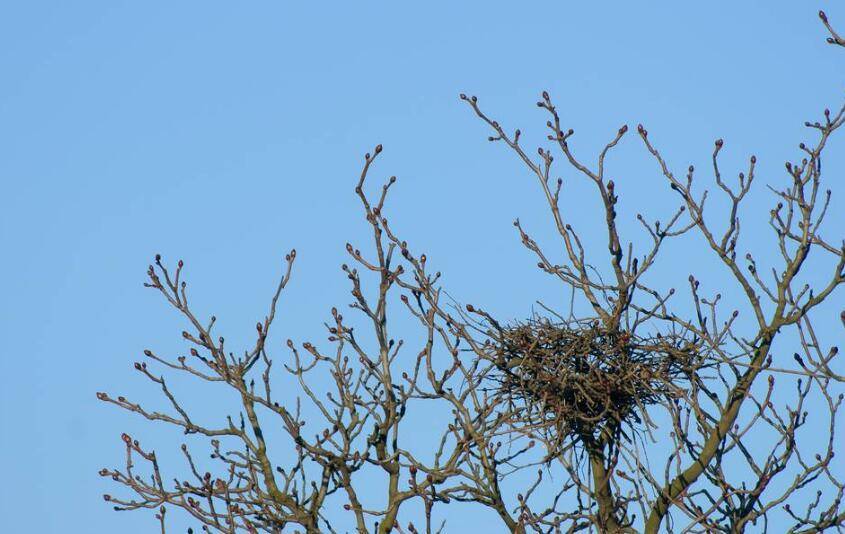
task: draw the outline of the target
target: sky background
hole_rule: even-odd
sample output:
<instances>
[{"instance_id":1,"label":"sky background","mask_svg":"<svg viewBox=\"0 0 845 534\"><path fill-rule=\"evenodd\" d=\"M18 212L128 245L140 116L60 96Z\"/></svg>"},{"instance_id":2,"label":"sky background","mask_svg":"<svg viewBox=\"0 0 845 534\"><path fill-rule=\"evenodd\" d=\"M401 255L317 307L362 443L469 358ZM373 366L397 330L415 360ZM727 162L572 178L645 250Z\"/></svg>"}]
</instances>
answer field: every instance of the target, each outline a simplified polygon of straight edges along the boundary
<instances>
[{"instance_id":1,"label":"sky background","mask_svg":"<svg viewBox=\"0 0 845 534\"><path fill-rule=\"evenodd\" d=\"M822 7L845 31L845 3L839 2L347 2L30 2L0 2L0 276L4 282L0 319L2 337L0 387L1 529L8 532L149 532L154 526L152 513L114 514L99 496L119 490L97 476L99 468L121 463L120 431L135 432L163 448L176 448L181 436L96 401L96 390L146 399L158 394L131 369L144 348L179 351L182 322L142 283L153 254L184 260L196 307L204 314L216 313L231 344L249 342L256 320L263 317L286 251L296 246L299 257L290 289L281 300L275 356L287 358L282 339L321 340L329 308L349 302L347 282L340 270L346 241L361 245L369 238L353 191L364 153L380 142L386 147L372 178L399 177L388 211L391 224L445 273L444 283L455 297L512 317L525 317L538 297L561 309L570 294L538 272L510 224L518 216L539 240L554 243L539 187L505 148L487 143L488 131L456 97L462 92L478 95L484 109L510 129L522 127L529 147L543 138L546 118L533 104L544 88L555 98L566 126L575 128L574 149L589 162L620 125L642 123L679 174L691 163L705 170L716 137L725 137L725 173L735 175L753 152L760 161L754 206L769 206L772 198L761 185L784 183L783 161L798 157L797 143L809 138L802 125L845 99L845 54L828 46L815 10ZM620 192L624 230L634 233L637 210L661 216L671 210L667 188L635 136L628 135L608 164ZM843 235L845 142L840 135L830 148L828 182L835 194L828 230ZM569 217L586 236L601 228L591 200L583 200L581 178L564 169ZM701 242L691 239L672 245L676 260L665 270L666 284L681 283L699 265ZM770 237L763 224L749 224L743 239L753 250ZM458 532L477 518L450 516L447 530ZM714 269L707 280L717 289L726 278Z\"/></svg>"}]
</instances>

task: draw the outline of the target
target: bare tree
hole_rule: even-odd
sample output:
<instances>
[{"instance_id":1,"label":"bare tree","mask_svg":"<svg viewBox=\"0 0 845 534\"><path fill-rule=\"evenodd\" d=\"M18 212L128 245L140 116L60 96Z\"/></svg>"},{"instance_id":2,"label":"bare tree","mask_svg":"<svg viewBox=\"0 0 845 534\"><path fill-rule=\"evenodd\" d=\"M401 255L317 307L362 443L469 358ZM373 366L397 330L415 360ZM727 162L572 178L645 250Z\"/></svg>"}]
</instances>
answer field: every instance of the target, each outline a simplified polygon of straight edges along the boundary
<instances>
[{"instance_id":1,"label":"bare tree","mask_svg":"<svg viewBox=\"0 0 845 534\"><path fill-rule=\"evenodd\" d=\"M524 246L536 256L538 267L572 289L587 313L563 313L544 306L532 317L501 319L474 305L460 306L446 294L437 271L389 225L384 208L395 177L371 193L366 179L382 147L367 155L355 191L371 230L372 244L364 251L347 244L350 264L342 267L351 287L351 319L332 308L326 345L288 341L289 360L275 365L267 343L280 297L290 280L297 252L291 250L265 319L256 325L256 344L237 356L215 332L215 318L202 319L190 307L181 261L169 270L157 255L146 285L159 293L190 325L182 334L191 355L171 359L148 350L134 368L158 387L171 409L156 412L124 397L98 393L98 398L144 417L208 438L214 468L207 472L189 447L182 445L188 473L169 482L155 453L124 433L125 466L100 471L128 490L128 497L104 496L118 510L154 509L164 533L166 505L184 510L207 531L401 532L442 531L441 508L459 503L490 508L509 532L731 532L758 531L821 532L845 526L845 484L835 459L837 418L843 399L836 347L826 344L812 322L815 311L845 282L845 247L822 232L832 194L822 186L822 156L832 135L845 124L845 107L806 125L818 137L800 145L801 161L786 163L786 183L770 187L776 202L768 215L777 262L764 266L740 250L740 211L755 182L755 156L733 184L723 177L719 157L724 142L715 141L711 167L719 193L727 198L728 212L705 210L708 192L699 188L694 167L677 175L661 154L658 143L641 124L636 133L677 198L677 209L661 222L636 216L648 244L641 251L617 220L618 192L605 172L605 160L629 130L623 125L590 164L575 155L570 144L574 131L566 128L551 97L545 91L537 105L548 113L548 146L531 155L521 144L519 129L511 133L481 110L476 97L460 96L493 132L489 140L505 144L537 179L561 242L559 249L540 246L518 220L514 223ZM662 254L667 240L691 238L696 233L734 282L740 306L729 310L691 274L686 297L653 281L654 266L673 259ZM596 187L608 254L592 255L561 207L563 180L554 177L554 150L566 165ZM229 416L214 423L199 422L159 370L182 374L233 392L240 403ZM439 436L433 451L406 429L411 414L439 411L444 417L429 422ZM299 393L293 401L273 389L281 374ZM419 326L400 337L393 331L399 315ZM823 12L819 13L832 45L845 46Z\"/></svg>"}]
</instances>

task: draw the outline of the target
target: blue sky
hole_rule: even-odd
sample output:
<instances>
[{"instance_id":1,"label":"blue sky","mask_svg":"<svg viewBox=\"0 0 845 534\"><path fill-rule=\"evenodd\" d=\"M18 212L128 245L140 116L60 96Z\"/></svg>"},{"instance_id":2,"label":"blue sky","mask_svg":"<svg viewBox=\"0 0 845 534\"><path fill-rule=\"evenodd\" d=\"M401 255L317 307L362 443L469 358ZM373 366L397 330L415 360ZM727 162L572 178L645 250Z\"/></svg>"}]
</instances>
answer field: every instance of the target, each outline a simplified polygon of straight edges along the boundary
<instances>
[{"instance_id":1,"label":"blue sky","mask_svg":"<svg viewBox=\"0 0 845 534\"><path fill-rule=\"evenodd\" d=\"M399 176L390 211L391 223L437 263L453 296L514 316L526 315L536 298L563 307L569 294L539 274L510 226L519 216L538 238L552 238L538 187L505 149L485 142L488 132L457 98L460 91L478 95L488 113L539 141L546 118L533 106L541 90L549 90L576 135L573 145L587 160L622 124L643 122L675 168L707 164L715 137L726 139L725 165L739 170L752 152L760 159L759 185L785 179L782 166L806 137L802 124L845 99L845 54L826 45L816 11L823 8L845 27L845 6L838 2L344 2L32 2L0 4L0 206L2 367L0 447L6 483L0 485L0 517L7 532L148 532L152 517L112 513L99 496L112 488L95 474L99 468L120 463L119 432L127 430L175 445L180 438L95 401L98 389L147 399L156 395L130 368L144 348L179 349L181 323L141 282L154 253L185 260L197 307L220 318L228 340L247 342L256 319L262 317L285 252L296 246L300 260L280 311L278 338L320 339L329 308L350 300L341 270L345 241L362 243L368 236L352 191L364 154L379 142L386 147L374 177ZM611 162L629 222L636 211L665 213L666 187L634 136L627 137ZM680 261L666 271L682 282L700 255L700 243L692 240L673 246ZM590 235L594 205L580 200L578 177L572 174L570 214ZM832 179L835 212L829 223L842 234L844 186ZM830 155L830 177L845 167L841 138ZM768 236L762 223L744 235L752 249ZM767 206L771 199L760 186L754 205ZM713 285L727 279L714 272Z\"/></svg>"}]
</instances>

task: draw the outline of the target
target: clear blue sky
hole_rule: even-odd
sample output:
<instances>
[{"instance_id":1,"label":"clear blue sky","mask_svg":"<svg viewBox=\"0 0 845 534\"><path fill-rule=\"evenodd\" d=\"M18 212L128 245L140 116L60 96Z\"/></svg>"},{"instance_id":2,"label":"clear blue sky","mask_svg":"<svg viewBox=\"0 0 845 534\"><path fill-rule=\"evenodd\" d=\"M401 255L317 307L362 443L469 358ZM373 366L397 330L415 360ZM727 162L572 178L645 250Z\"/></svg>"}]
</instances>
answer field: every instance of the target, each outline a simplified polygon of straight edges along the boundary
<instances>
[{"instance_id":1,"label":"clear blue sky","mask_svg":"<svg viewBox=\"0 0 845 534\"><path fill-rule=\"evenodd\" d=\"M219 315L228 340L246 342L263 314L285 251L296 246L300 259L277 326L278 339L319 340L330 306L348 303L347 283L339 269L346 240L361 244L368 238L352 190L364 153L380 142L387 149L373 176L398 175L390 216L393 225L437 263L453 296L514 316L527 314L537 297L562 307L569 294L539 274L510 226L519 215L540 239L551 235L539 190L509 152L485 142L488 133L456 96L461 92L477 94L490 114L538 139L546 119L534 105L540 90L549 89L576 135L574 145L587 158L622 124L643 122L675 168L706 167L714 138L726 138L725 163L735 170L753 152L760 158L760 185L785 179L781 166L805 137L802 123L845 99L845 54L826 45L816 11L822 7L845 28L845 6L840 2L336 2L28 2L0 3L0 206L2 372L0 382L1 529L8 532L149 532L154 525L150 514L115 514L99 496L115 489L95 473L121 461L120 431L129 430L164 446L181 438L96 401L95 390L154 399L156 392L130 369L144 348L179 350L181 323L141 282L152 255L184 259L198 308ZM628 136L612 163L629 222L634 209L659 211L666 187L634 136ZM829 157L836 209L829 223L843 232L843 140L840 135ZM591 204L575 200L569 213L591 232ZM696 258L701 244L691 240L675 247L680 258ZM767 236L762 225L744 236L752 245ZM761 207L771 200L761 186L757 192ZM674 265L681 282L691 267ZM462 520L456 517L447 530L457 532ZM279 340L276 357L287 358Z\"/></svg>"}]
</instances>

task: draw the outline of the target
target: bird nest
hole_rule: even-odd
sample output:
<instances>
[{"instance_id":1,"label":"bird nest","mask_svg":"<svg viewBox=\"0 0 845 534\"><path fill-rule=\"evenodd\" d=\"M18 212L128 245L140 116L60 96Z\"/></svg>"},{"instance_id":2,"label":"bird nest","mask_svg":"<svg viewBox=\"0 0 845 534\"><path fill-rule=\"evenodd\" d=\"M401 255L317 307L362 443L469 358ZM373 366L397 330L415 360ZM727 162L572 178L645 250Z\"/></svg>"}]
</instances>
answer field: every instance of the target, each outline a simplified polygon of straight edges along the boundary
<instances>
[{"instance_id":1,"label":"bird nest","mask_svg":"<svg viewBox=\"0 0 845 534\"><path fill-rule=\"evenodd\" d=\"M499 328L493 347L496 366L497 393L510 407L511 421L523 427L552 431L559 440L567 436L582 440L602 430L621 431L623 424L633 427L642 422L647 406L678 395L691 370L696 364L698 353L692 345L661 336L645 340L624 331L607 331L598 322L576 323L556 323L546 319L536 318Z\"/></svg>"}]
</instances>

